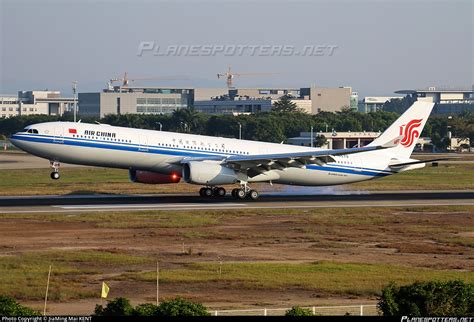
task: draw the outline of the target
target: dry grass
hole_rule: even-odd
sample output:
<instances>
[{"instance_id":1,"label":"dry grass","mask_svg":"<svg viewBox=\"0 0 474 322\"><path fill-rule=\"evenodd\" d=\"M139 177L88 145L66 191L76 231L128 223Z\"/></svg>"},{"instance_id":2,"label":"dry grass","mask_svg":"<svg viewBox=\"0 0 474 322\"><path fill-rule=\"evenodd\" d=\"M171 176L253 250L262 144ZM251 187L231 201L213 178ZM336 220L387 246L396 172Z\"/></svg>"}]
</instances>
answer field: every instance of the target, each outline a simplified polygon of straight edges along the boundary
<instances>
[{"instance_id":1,"label":"dry grass","mask_svg":"<svg viewBox=\"0 0 474 322\"><path fill-rule=\"evenodd\" d=\"M148 258L141 256L135 256L123 253L116 253L104 251L96 251L86 250L84 251L59 251L33 252L4 256L0 257L0 276L1 294L12 296L18 299L41 299L44 295L49 266L52 265L52 274L49 299L59 301L81 298L87 298L97 296L101 281L94 282L95 277L113 268L121 267L122 269L150 262Z\"/></svg>"},{"instance_id":2,"label":"dry grass","mask_svg":"<svg viewBox=\"0 0 474 322\"><path fill-rule=\"evenodd\" d=\"M324 262L292 264L288 263L270 263L266 262L240 263L225 263L220 266L218 262L212 263L194 263L178 269L164 270L160 275L162 283L209 283L229 285L243 289L271 289L286 290L290 288L317 291L328 294L349 295L361 295L366 296L379 295L382 288L389 281L394 281L401 285L419 281L440 280L461 279L467 282L474 282L474 275L470 272L448 271L407 267L395 265ZM156 272L131 273L122 275L119 279L133 280L151 282L156 281Z\"/></svg>"}]
</instances>

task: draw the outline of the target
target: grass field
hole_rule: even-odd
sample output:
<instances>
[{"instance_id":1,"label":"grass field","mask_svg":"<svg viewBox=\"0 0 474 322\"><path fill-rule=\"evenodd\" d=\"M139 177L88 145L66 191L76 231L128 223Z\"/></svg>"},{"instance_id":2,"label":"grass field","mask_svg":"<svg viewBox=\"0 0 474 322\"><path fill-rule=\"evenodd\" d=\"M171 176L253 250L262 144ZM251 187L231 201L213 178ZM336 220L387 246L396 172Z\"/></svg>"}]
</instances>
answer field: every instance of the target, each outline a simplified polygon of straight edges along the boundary
<instances>
[{"instance_id":1,"label":"grass field","mask_svg":"<svg viewBox=\"0 0 474 322\"><path fill-rule=\"evenodd\" d=\"M178 184L150 185L131 183L128 178L128 172L124 170L97 168L63 168L61 172L61 179L56 181L49 179L50 169L44 169L0 170L0 195L26 195L49 194L86 194L97 193L120 194L145 193L158 193L197 192L199 187L182 183ZM474 164L456 164L444 163L437 167L428 166L422 169L402 173L384 178L343 186L337 189L385 190L416 190L420 189L433 190L456 189L474 189ZM289 190L285 186L275 185L271 187L267 184L254 184L256 188L262 192L284 189Z\"/></svg>"},{"instance_id":2,"label":"grass field","mask_svg":"<svg viewBox=\"0 0 474 322\"><path fill-rule=\"evenodd\" d=\"M52 268L52 274L49 297L51 300L62 301L73 299L96 297L101 283L100 281L94 282L95 277L107 271L112 267L115 269L120 268L124 269L149 262L149 258L105 251L95 251L91 250L75 251L51 251L29 252L17 255L0 256L0 294L12 296L17 299L41 299L44 295L45 285L50 264Z\"/></svg>"},{"instance_id":3,"label":"grass field","mask_svg":"<svg viewBox=\"0 0 474 322\"><path fill-rule=\"evenodd\" d=\"M221 267L218 262L212 263L196 263L190 264L183 268L163 271L160 278L163 283L213 283L217 285L231 285L243 290L262 289L271 289L284 291L288 288L310 290L332 295L347 295L370 296L380 295L380 290L390 281L394 281L399 284L406 284L420 281L462 279L467 282L474 283L474 274L470 272L448 271L407 267L395 265L377 264L343 263L322 261L313 263L272 263L264 262L242 263L224 263ZM156 281L156 271L124 274L119 278L150 282Z\"/></svg>"},{"instance_id":4,"label":"grass field","mask_svg":"<svg viewBox=\"0 0 474 322\"><path fill-rule=\"evenodd\" d=\"M88 213L76 214L0 214L0 277L1 293L20 299L40 301L43 296L48 267L52 264L51 300L56 302L96 298L102 281L110 283L114 296L147 299L153 297L156 259L160 261L160 273L164 296L184 295L206 303L224 303L235 305L242 302L281 301L276 295L282 294L291 299L306 296L306 301L322 298L354 298L363 301L374 298L389 281L405 284L416 281L458 279L474 283L474 206L444 206L440 207L348 208L273 210L264 209L220 211L216 210L188 211L164 211ZM242 299L242 292L249 295L248 299Z\"/></svg>"}]
</instances>

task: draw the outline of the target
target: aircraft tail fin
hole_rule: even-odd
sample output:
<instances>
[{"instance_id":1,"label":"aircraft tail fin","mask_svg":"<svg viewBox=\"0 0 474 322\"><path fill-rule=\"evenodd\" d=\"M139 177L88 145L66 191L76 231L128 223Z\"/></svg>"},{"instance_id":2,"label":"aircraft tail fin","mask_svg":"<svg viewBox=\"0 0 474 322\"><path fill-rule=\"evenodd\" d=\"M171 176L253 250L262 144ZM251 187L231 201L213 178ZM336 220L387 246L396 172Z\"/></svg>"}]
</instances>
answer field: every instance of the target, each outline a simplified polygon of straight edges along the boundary
<instances>
[{"instance_id":1,"label":"aircraft tail fin","mask_svg":"<svg viewBox=\"0 0 474 322\"><path fill-rule=\"evenodd\" d=\"M394 154L396 156L402 158L409 158L416 144L417 140L420 135L433 108L434 104L430 102L416 101L387 129L382 134L369 144L369 146L376 146L385 144L394 138L398 139L397 145L390 149Z\"/></svg>"}]
</instances>

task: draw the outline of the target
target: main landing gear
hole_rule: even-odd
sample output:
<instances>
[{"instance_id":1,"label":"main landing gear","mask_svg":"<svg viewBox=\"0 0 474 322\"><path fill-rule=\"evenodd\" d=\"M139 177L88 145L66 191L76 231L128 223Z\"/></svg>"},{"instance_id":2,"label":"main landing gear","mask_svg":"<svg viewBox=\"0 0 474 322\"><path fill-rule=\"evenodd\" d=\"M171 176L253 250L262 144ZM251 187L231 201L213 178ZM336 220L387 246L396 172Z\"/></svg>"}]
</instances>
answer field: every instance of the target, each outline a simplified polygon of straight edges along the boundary
<instances>
[{"instance_id":1,"label":"main landing gear","mask_svg":"<svg viewBox=\"0 0 474 322\"><path fill-rule=\"evenodd\" d=\"M60 163L55 161L50 161L51 169L52 167L53 171L50 175L51 179L56 180L58 180L60 177L59 171Z\"/></svg>"},{"instance_id":2,"label":"main landing gear","mask_svg":"<svg viewBox=\"0 0 474 322\"><path fill-rule=\"evenodd\" d=\"M202 187L199 192L201 197L223 197L226 195L226 191L224 188L220 187Z\"/></svg>"},{"instance_id":3,"label":"main landing gear","mask_svg":"<svg viewBox=\"0 0 474 322\"><path fill-rule=\"evenodd\" d=\"M245 184L243 184L240 188L236 188L232 190L231 195L235 198L233 199L241 200L248 198L246 199L256 200L260 197L258 191L251 189Z\"/></svg>"},{"instance_id":4,"label":"main landing gear","mask_svg":"<svg viewBox=\"0 0 474 322\"><path fill-rule=\"evenodd\" d=\"M231 194L234 199L241 200L247 199L256 200L260 197L258 191L251 189L244 183L240 188L236 188L231 191ZM221 187L202 187L199 192L201 197L204 197L208 198L213 197L220 198L225 197L226 193L225 189Z\"/></svg>"}]
</instances>

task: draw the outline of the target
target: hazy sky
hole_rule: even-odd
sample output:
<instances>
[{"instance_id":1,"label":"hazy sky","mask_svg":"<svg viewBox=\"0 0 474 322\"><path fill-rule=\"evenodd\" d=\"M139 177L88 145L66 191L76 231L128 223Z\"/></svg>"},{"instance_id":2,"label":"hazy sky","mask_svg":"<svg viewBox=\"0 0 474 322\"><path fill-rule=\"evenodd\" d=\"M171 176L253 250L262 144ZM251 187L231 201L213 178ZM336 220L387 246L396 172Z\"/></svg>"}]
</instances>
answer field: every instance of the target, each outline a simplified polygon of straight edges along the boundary
<instances>
[{"instance_id":1,"label":"hazy sky","mask_svg":"<svg viewBox=\"0 0 474 322\"><path fill-rule=\"evenodd\" d=\"M188 80L160 82L137 82L136 85L186 85L200 87L225 87L224 81L216 79L216 73L225 71L230 63L235 72L278 72L279 74L260 77L242 77L235 80L236 87L304 87L312 84L320 86L351 86L363 96L378 95L392 95L394 90L435 85L472 85L474 72L473 55L473 1L274 1L81 1L77 0L45 1L0 0L1 41L0 93L15 93L19 90L40 89L59 89L68 97L72 80L79 81L79 91L100 91L109 78L120 76L126 70L131 78L187 75ZM271 45L292 46L297 50L310 45L330 45L337 46L332 56L253 56L246 54L239 56L156 56L146 51L141 57L137 55L140 41L153 41L164 51L168 45Z\"/></svg>"}]
</instances>

